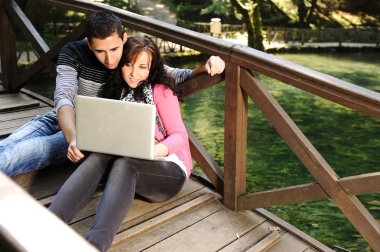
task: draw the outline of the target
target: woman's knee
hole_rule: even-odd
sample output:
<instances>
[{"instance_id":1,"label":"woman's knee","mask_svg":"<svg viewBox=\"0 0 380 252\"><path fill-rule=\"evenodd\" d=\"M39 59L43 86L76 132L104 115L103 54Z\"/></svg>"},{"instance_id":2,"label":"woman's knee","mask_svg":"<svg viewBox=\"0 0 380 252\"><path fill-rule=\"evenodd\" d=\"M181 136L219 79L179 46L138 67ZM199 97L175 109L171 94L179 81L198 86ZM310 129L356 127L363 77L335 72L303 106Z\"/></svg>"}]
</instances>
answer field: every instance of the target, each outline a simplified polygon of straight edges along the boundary
<instances>
[{"instance_id":1,"label":"woman's knee","mask_svg":"<svg viewBox=\"0 0 380 252\"><path fill-rule=\"evenodd\" d=\"M133 159L127 157L123 157L115 160L112 166L111 174L115 177L134 177L137 173L137 172L133 164Z\"/></svg>"},{"instance_id":2,"label":"woman's knee","mask_svg":"<svg viewBox=\"0 0 380 252\"><path fill-rule=\"evenodd\" d=\"M94 163L105 163L109 162L112 158L112 156L106 154L98 153L92 153L88 156L87 160L88 160Z\"/></svg>"}]
</instances>

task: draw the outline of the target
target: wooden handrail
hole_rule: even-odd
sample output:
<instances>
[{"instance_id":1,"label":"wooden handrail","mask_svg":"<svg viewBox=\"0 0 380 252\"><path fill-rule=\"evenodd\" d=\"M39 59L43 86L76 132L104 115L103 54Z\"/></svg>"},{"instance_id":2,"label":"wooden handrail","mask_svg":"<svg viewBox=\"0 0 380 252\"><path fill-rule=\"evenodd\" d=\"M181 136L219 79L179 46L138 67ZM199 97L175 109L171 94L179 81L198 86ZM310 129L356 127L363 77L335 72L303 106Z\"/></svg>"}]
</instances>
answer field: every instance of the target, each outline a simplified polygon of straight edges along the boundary
<instances>
[{"instance_id":1,"label":"wooden handrail","mask_svg":"<svg viewBox=\"0 0 380 252\"><path fill-rule=\"evenodd\" d=\"M118 15L126 27L141 31L210 55L217 55L226 60L247 68L301 89L334 102L377 118L380 118L380 94L375 92L299 65L256 50L248 47L225 41L166 23L100 3L81 0L70 1L60 0L47 0L40 3L48 4L85 13L91 13L99 10L106 9L111 11Z\"/></svg>"},{"instance_id":2,"label":"wooden handrail","mask_svg":"<svg viewBox=\"0 0 380 252\"><path fill-rule=\"evenodd\" d=\"M313 70L259 51L239 45L233 48L231 54L231 62L251 70L255 71L313 94L344 106L374 117L380 118L380 94L376 92L361 87L322 73Z\"/></svg>"},{"instance_id":3,"label":"wooden handrail","mask_svg":"<svg viewBox=\"0 0 380 252\"><path fill-rule=\"evenodd\" d=\"M380 191L380 186L377 182L380 177L380 173L366 174L341 179L312 145L278 103L258 80L250 74L254 71L298 88L307 92L376 118L380 118L380 94L378 93L307 68L248 47L221 40L107 5L85 0L37 0L41 3L89 14L97 11L106 9L116 14L126 27L143 32L210 55L218 55L226 61L225 82L226 89L225 96L224 173L218 166L206 150L189 130L191 149L195 159L218 191L223 194L224 204L235 210L294 203L331 198L363 236L375 251L380 251L380 226L360 202L355 195ZM317 183L293 186L246 195L246 153L248 96L254 101L291 149L314 177ZM33 32L33 26L20 11L13 0L0 0L0 11L1 17L0 34L11 33L8 43L0 41L2 79L6 89L19 89L31 76L45 67L49 67L50 63L56 56L61 46L69 40L80 36L83 31L83 24L52 49L46 48L38 35ZM25 75L20 74L16 77L14 40L10 26L11 20L20 26L41 54L41 59L36 62ZM223 80L223 76L212 77L200 76L183 84L182 89L185 97L210 87ZM17 78L16 84L11 83Z\"/></svg>"},{"instance_id":4,"label":"wooden handrail","mask_svg":"<svg viewBox=\"0 0 380 252\"><path fill-rule=\"evenodd\" d=\"M37 202L14 182L2 173L0 173L0 244L7 244L9 251L76 251L94 252L97 251L94 247L57 217L51 212Z\"/></svg>"}]
</instances>

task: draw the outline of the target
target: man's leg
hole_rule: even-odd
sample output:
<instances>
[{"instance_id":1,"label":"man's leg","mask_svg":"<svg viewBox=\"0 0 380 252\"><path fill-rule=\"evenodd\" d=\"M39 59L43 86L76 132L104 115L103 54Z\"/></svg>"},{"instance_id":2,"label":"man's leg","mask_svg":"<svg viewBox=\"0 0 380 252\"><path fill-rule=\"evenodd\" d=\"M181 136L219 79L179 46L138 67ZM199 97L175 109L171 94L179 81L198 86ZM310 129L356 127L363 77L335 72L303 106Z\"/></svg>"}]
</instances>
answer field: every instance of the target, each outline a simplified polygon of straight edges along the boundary
<instances>
[{"instance_id":1,"label":"man's leg","mask_svg":"<svg viewBox=\"0 0 380 252\"><path fill-rule=\"evenodd\" d=\"M52 111L31 121L0 142L0 170L9 176L13 176L20 173L24 173L44 168L50 165L63 163L63 162L67 161L67 143L59 127L55 112Z\"/></svg>"}]
</instances>

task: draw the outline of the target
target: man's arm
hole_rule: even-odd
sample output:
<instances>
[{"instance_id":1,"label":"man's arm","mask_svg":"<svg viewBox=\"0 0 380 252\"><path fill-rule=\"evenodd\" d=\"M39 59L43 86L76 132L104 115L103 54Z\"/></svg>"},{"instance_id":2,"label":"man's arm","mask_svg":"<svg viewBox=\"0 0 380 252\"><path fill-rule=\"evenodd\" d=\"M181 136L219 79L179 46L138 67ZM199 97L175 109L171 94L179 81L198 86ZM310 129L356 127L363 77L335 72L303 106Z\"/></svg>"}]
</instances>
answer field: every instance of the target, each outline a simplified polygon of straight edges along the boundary
<instances>
[{"instance_id":1,"label":"man's arm","mask_svg":"<svg viewBox=\"0 0 380 252\"><path fill-rule=\"evenodd\" d=\"M73 107L70 105L63 105L57 112L57 118L61 129L68 144L68 151L67 156L69 160L75 163L79 162L85 156L81 152L76 146L76 138L75 117L75 113Z\"/></svg>"},{"instance_id":2,"label":"man's arm","mask_svg":"<svg viewBox=\"0 0 380 252\"><path fill-rule=\"evenodd\" d=\"M76 163L85 156L76 148L76 135L75 122L74 99L77 94L78 86L78 64L76 64L74 57L71 57L66 54L61 52L58 58L57 66L56 89L54 94L55 108L57 115L58 122L66 140L69 146L67 156L69 160ZM62 49L69 53L68 47L67 46Z\"/></svg>"},{"instance_id":3,"label":"man's arm","mask_svg":"<svg viewBox=\"0 0 380 252\"><path fill-rule=\"evenodd\" d=\"M217 56L211 56L206 62L194 70L186 69L173 68L166 65L165 64L165 69L169 75L170 75L175 79L175 83L178 84L198 75L202 73L206 72L211 75L220 74L224 71L225 65L224 61L219 57Z\"/></svg>"}]
</instances>

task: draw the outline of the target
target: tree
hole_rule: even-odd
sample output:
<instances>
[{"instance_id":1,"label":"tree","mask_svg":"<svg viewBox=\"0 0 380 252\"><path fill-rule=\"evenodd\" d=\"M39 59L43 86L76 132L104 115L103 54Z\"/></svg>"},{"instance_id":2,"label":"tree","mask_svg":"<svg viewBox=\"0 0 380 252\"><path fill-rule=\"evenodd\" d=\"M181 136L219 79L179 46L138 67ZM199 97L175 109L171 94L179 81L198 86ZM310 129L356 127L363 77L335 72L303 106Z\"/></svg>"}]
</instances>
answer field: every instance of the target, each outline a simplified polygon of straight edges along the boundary
<instances>
[{"instance_id":1,"label":"tree","mask_svg":"<svg viewBox=\"0 0 380 252\"><path fill-rule=\"evenodd\" d=\"M379 25L380 15L380 3L379 1L367 0L355 1L357 0L339 0L340 4L339 8L343 11L362 17L366 22L369 25L377 26Z\"/></svg>"},{"instance_id":2,"label":"tree","mask_svg":"<svg viewBox=\"0 0 380 252\"><path fill-rule=\"evenodd\" d=\"M359 1L355 0L278 0L269 0L266 2L270 2L291 19L295 25L302 28L319 27L335 27L352 25L367 26L378 26L380 23L380 1L364 0ZM356 16L355 20L350 20L352 16Z\"/></svg>"},{"instance_id":3,"label":"tree","mask_svg":"<svg viewBox=\"0 0 380 252\"><path fill-rule=\"evenodd\" d=\"M305 3L305 0L293 0L293 2L297 5L298 9L298 23L299 27L304 28L309 28L313 17L314 10L316 9L317 5L317 0L306 1L309 2L310 7L307 7Z\"/></svg>"},{"instance_id":4,"label":"tree","mask_svg":"<svg viewBox=\"0 0 380 252\"><path fill-rule=\"evenodd\" d=\"M248 36L248 46L259 50L264 51L262 30L261 11L260 11L262 4L262 0L246 0L244 4L242 0L230 0L232 5L235 7L238 12L242 15L244 23L246 24Z\"/></svg>"}]
</instances>

